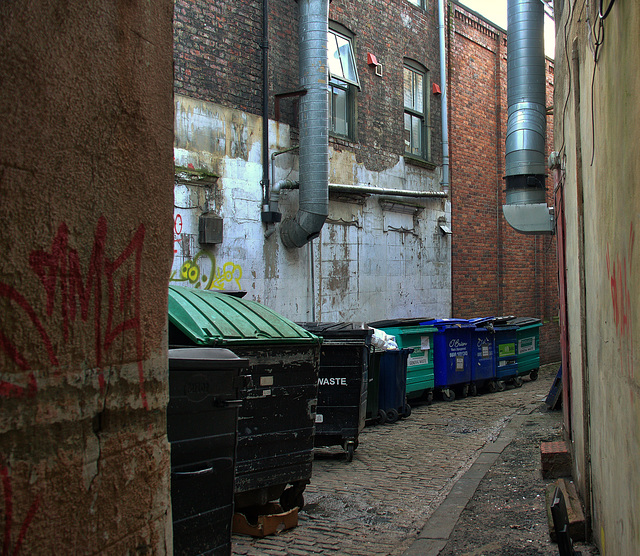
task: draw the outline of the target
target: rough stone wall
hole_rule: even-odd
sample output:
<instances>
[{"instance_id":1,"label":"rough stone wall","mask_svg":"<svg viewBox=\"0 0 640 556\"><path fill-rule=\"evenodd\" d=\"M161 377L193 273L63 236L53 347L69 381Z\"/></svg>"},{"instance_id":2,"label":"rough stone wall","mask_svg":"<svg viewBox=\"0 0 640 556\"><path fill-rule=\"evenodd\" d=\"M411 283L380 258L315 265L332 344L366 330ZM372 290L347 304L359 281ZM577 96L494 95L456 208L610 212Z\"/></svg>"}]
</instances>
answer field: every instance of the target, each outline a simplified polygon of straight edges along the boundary
<instances>
[{"instance_id":1,"label":"rough stone wall","mask_svg":"<svg viewBox=\"0 0 640 556\"><path fill-rule=\"evenodd\" d=\"M162 0L149 3L94 0L0 2L0 211L4 224L0 230L3 255L0 261L0 534L3 538L3 554L100 553L104 554L167 553L171 551L169 460L165 415L168 395L166 349L166 287L171 261L172 153L172 1Z\"/></svg>"},{"instance_id":2,"label":"rough stone wall","mask_svg":"<svg viewBox=\"0 0 640 556\"><path fill-rule=\"evenodd\" d=\"M640 458L640 352L638 348L639 310L640 243L636 237L640 224L640 200L638 181L640 162L636 152L640 131L640 112L636 92L640 87L638 28L640 24L640 5L636 3L608 3L604 9L611 8L605 19L598 18L598 4L591 4L583 10L567 2L556 4L556 31L555 150L559 152L561 165L557 170L558 194L564 201L566 281L566 307L569 360L565 366L569 398L565 404L565 425L573 459L573 474L591 522L593 538L601 554L636 554L640 545L640 476L637 469ZM597 47L590 40L595 36L605 37Z\"/></svg>"},{"instance_id":3,"label":"rough stone wall","mask_svg":"<svg viewBox=\"0 0 640 556\"><path fill-rule=\"evenodd\" d=\"M555 236L538 236L519 234L508 225L502 213L502 206L505 202L504 161L507 114L507 48L506 33L458 4L452 2L448 19L451 175L453 240L452 245L452 301L454 317L466 317L509 314L542 318L544 325L541 330L541 359L544 363L559 361L558 297ZM547 105L551 106L553 91L553 63L547 59ZM547 118L547 151L552 151L553 116ZM553 185L547 181L547 203L553 206Z\"/></svg>"}]
</instances>

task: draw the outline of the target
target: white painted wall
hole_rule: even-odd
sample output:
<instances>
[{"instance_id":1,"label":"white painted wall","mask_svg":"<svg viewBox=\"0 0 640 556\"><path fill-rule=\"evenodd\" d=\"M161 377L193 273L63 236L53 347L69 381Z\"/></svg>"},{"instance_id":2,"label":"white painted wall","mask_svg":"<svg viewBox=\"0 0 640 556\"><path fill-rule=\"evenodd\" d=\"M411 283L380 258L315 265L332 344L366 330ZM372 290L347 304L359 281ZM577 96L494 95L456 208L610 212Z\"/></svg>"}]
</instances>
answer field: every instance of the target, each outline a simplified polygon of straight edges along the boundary
<instances>
[{"instance_id":1,"label":"white painted wall","mask_svg":"<svg viewBox=\"0 0 640 556\"><path fill-rule=\"evenodd\" d=\"M365 195L349 196L330 193L329 216L318 239L300 249L285 249L280 241L278 224L265 225L261 221L261 160L262 118L176 95L175 102L175 165L218 175L218 180L207 178L185 185L183 180L177 179L175 194L174 259L171 282L200 288L246 290L248 298L261 302L295 321L365 321L397 317L450 317L451 303L451 260L450 239L439 231L438 218L443 217L450 223L450 204L448 199L433 198L422 200ZM402 157L395 166L380 172L372 172L357 162L351 152L330 150L332 183L377 185L387 188L417 190L439 190L439 172L405 164ZM220 245L203 247L198 244L198 216L208 210L224 218L224 239ZM298 156L295 151L275 157L275 180L298 178ZM270 152L291 148L289 126L269 121ZM280 208L284 216L297 213L298 191L284 191L280 198Z\"/></svg>"}]
</instances>

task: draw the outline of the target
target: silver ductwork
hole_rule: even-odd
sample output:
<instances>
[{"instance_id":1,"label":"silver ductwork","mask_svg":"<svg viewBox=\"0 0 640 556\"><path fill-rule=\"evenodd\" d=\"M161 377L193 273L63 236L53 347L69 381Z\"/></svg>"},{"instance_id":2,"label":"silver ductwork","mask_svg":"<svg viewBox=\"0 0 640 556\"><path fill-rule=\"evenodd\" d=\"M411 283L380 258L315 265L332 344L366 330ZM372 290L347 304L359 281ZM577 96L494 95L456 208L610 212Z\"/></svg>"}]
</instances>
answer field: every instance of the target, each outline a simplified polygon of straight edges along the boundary
<instances>
[{"instance_id":1,"label":"silver ductwork","mask_svg":"<svg viewBox=\"0 0 640 556\"><path fill-rule=\"evenodd\" d=\"M301 247L318 236L328 215L328 190L329 168L328 137L328 90L327 47L329 0L298 0L299 10L299 67L301 87L306 90L306 94L300 98L299 119L299 209L295 218L287 218L281 223L280 233L283 244L288 248Z\"/></svg>"},{"instance_id":2,"label":"silver ductwork","mask_svg":"<svg viewBox=\"0 0 640 556\"><path fill-rule=\"evenodd\" d=\"M544 48L544 6L541 0L508 0L507 90L508 113L505 168L506 180L506 203L503 207L503 212L508 223L515 229L523 233L554 233L553 209L546 205L545 173L546 103L546 72Z\"/></svg>"}]
</instances>

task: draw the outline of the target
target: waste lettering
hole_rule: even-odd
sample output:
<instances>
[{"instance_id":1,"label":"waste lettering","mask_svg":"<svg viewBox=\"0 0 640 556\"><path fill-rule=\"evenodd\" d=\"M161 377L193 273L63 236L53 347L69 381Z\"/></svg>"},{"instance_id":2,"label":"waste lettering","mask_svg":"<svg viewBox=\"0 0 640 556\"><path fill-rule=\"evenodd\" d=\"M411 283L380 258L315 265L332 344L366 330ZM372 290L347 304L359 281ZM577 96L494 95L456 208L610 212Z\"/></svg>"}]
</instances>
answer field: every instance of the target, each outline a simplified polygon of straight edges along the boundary
<instances>
[{"instance_id":1,"label":"waste lettering","mask_svg":"<svg viewBox=\"0 0 640 556\"><path fill-rule=\"evenodd\" d=\"M12 547L13 525L14 525L13 500L13 494L10 474L7 466L0 466L0 475L2 483L4 502L4 530L2 550L2 556L17 555L19 552L25 539L28 529L37 511L40 503L40 496L38 495L32 503L21 525L15 542Z\"/></svg>"},{"instance_id":2,"label":"waste lettering","mask_svg":"<svg viewBox=\"0 0 640 556\"><path fill-rule=\"evenodd\" d=\"M100 388L103 393L106 387L103 369L107 361L105 356L117 339L127 333L131 334L136 354L141 396L144 407L148 409L143 372L143 336L141 326L140 281L145 229L143 223L138 227L129 243L113 260L106 255L108 226L105 217L99 217L88 262L84 273L78 250L70 245L70 231L65 223L60 224L49 250L34 250L29 257L29 267L38 276L46 295L45 313L51 322L61 322L63 343L67 344L71 335L71 327L78 321L91 324L93 332L93 347ZM48 356L50 365L55 368L59 366L58 358L51 340L50 331L42 323L43 314L39 316L24 296L11 286L0 283L0 297L7 299L24 315L35 329ZM0 330L0 347L22 371L32 370L32 363L4 332ZM0 397L19 397L36 395L37 383L34 375L30 373L28 384L21 386L4 381L0 382Z\"/></svg>"},{"instance_id":3,"label":"waste lettering","mask_svg":"<svg viewBox=\"0 0 640 556\"><path fill-rule=\"evenodd\" d=\"M616 334L621 343L621 369L623 376L634 377L632 317L633 313L632 298L629 288L632 284L631 272L633 251L635 240L635 232L631 223L626 250L611 257L609 245L607 245L606 260L607 270L610 287L612 308Z\"/></svg>"}]
</instances>

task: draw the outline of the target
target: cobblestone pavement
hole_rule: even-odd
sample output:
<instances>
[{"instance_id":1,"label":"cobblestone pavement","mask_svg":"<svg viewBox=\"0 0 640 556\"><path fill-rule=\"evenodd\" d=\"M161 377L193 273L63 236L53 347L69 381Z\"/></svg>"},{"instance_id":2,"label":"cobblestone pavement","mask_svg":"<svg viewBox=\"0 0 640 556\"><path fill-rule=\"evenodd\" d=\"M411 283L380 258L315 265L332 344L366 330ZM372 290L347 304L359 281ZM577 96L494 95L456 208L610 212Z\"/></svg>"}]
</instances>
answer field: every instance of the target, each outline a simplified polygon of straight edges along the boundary
<instances>
[{"instance_id":1,"label":"cobblestone pavement","mask_svg":"<svg viewBox=\"0 0 640 556\"><path fill-rule=\"evenodd\" d=\"M541 403L548 393L557 370L557 364L541 368L539 380L532 382L526 379L522 388L509 387L504 391L447 402L438 402L413 408L411 416L394 424L365 428L360 435L360 444L351 463L346 462L340 448L318 451L315 456L312 480L305 492L305 507L299 514L298 527L278 535L259 539L238 535L233 536L233 555L263 555L272 556L325 554L366 555L401 555L410 548L427 521L443 501L456 483L476 460L484 447L495 441L508 422L520 411L531 412L531 404Z\"/></svg>"}]
</instances>

